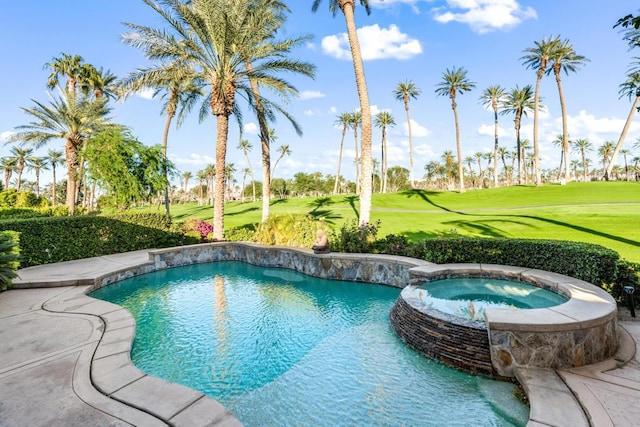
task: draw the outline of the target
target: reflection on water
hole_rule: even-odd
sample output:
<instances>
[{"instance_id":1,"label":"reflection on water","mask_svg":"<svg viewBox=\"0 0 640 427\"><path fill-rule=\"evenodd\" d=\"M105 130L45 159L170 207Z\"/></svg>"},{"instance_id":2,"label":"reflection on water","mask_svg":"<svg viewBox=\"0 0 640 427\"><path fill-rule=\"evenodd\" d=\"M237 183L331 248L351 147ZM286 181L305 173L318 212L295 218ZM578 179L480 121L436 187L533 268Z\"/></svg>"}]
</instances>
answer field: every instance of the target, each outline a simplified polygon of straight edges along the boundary
<instances>
[{"instance_id":1,"label":"reflection on water","mask_svg":"<svg viewBox=\"0 0 640 427\"><path fill-rule=\"evenodd\" d=\"M221 401L246 425L466 425L474 418L474 425L525 425L529 412L507 392L499 392L507 401L508 411L498 411L491 400L486 399L476 378L440 365L409 349L393 332L387 319L400 289L376 285L323 280L280 269L265 269L238 262L223 262L171 269L133 278L94 292L93 296L123 305L134 313L138 326L132 353L133 362L146 372L199 390Z\"/></svg>"}]
</instances>

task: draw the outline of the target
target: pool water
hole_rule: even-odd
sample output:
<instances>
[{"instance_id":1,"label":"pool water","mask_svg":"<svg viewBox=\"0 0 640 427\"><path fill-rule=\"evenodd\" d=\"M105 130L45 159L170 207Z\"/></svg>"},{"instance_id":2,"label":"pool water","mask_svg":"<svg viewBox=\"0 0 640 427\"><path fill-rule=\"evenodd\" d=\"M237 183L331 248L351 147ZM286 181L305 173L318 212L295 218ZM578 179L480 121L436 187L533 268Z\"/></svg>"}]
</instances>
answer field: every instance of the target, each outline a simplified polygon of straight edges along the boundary
<instances>
[{"instance_id":1,"label":"pool water","mask_svg":"<svg viewBox=\"0 0 640 427\"><path fill-rule=\"evenodd\" d=\"M220 262L169 269L131 278L92 292L91 296L116 303L128 309L136 319L137 329L131 357L135 365L152 375L196 389L220 401L246 426L342 425L499 426L526 425L529 410L512 396L513 385L464 374L426 358L405 345L394 333L388 319L389 311L401 290L386 286L319 279L284 269L269 269L238 262Z\"/></svg>"},{"instance_id":2,"label":"pool water","mask_svg":"<svg viewBox=\"0 0 640 427\"><path fill-rule=\"evenodd\" d=\"M434 308L445 313L451 314L478 321L484 321L484 312L486 308L518 309L546 308L564 303L568 300L563 296L548 290L518 282L486 278L453 278L434 281L419 286L419 297L429 307Z\"/></svg>"}]
</instances>

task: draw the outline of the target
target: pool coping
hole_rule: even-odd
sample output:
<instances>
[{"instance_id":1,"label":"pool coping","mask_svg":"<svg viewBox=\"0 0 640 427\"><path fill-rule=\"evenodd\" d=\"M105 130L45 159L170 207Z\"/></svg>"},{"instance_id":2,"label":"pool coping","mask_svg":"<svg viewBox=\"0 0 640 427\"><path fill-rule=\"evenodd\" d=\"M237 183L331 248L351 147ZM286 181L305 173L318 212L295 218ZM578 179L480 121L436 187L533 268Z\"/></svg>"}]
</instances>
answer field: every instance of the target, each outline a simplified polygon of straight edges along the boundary
<instances>
[{"instance_id":1,"label":"pool coping","mask_svg":"<svg viewBox=\"0 0 640 427\"><path fill-rule=\"evenodd\" d=\"M131 257L123 260L121 265L104 262L109 256L96 259L84 260L85 263L95 262L101 267L87 275L80 274L73 278L73 267L64 274L65 279L55 279L45 273L34 273L32 277L18 278L15 282L15 289L76 285L75 291L62 300L55 299L44 304L43 308L49 311L97 316L104 324L104 330L97 348L91 359L91 382L100 392L113 399L152 414L172 425L203 425L212 421L219 425L241 425L230 412L216 401L194 390L147 375L131 364L130 351L135 334L135 321L130 313L122 307L92 298L86 295L91 290L122 279L157 270L159 255L218 246L239 245L267 251L283 250L299 252L306 257L352 261L372 260L377 261L385 260L408 267L437 268L436 264L410 258L385 255L371 255L331 253L327 254L315 254L308 249L266 246L249 243L233 243L226 242L146 251L147 259ZM541 395L532 391L530 422L542 422L534 419L533 409L555 404L548 391ZM515 373L527 391L536 390L528 376L521 370ZM80 260L75 267L84 265ZM576 425L582 425L582 419ZM580 407L574 397L575 404Z\"/></svg>"}]
</instances>

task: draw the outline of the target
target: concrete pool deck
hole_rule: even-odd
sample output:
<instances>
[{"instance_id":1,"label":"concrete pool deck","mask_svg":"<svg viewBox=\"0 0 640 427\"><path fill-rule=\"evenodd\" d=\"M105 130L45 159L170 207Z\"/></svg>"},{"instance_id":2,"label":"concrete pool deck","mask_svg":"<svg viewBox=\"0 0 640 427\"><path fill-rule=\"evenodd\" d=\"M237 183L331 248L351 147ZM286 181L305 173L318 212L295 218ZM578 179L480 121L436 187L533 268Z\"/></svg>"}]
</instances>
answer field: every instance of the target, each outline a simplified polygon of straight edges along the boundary
<instances>
[{"instance_id":1,"label":"concrete pool deck","mask_svg":"<svg viewBox=\"0 0 640 427\"><path fill-rule=\"evenodd\" d=\"M190 389L149 376L131 365L129 354L135 323L128 312L112 304L87 298L84 294L98 278L110 273L138 268L149 263L149 250L39 266L20 270L14 289L0 294L0 426L73 425L113 426L120 425L180 425L189 426L208 425L231 426L241 424L228 411L212 399ZM640 322L620 320L621 332L620 347L616 356L601 363L568 370L523 370L517 374L531 400L530 426L623 426L640 425L640 357L635 350L640 339Z\"/></svg>"}]
</instances>

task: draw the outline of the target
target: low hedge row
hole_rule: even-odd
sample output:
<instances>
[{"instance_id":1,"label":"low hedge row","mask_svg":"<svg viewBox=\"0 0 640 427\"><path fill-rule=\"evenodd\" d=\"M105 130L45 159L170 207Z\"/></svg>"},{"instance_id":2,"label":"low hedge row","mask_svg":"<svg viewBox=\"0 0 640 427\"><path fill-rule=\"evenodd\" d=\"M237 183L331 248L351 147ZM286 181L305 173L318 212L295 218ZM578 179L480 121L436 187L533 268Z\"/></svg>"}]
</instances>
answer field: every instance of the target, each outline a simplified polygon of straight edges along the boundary
<instances>
[{"instance_id":1,"label":"low hedge row","mask_svg":"<svg viewBox=\"0 0 640 427\"><path fill-rule=\"evenodd\" d=\"M169 247L182 245L184 236L181 232L172 230L170 218L163 214L123 214L125 215L56 217L0 220L0 231L11 230L20 233L21 268L38 265L144 249Z\"/></svg>"},{"instance_id":2,"label":"low hedge row","mask_svg":"<svg viewBox=\"0 0 640 427\"><path fill-rule=\"evenodd\" d=\"M408 256L440 264L451 263L479 263L508 265L539 269L566 275L592 283L605 289L617 300L624 298L624 286L640 287L640 265L622 260L617 252L599 245L568 241L524 239L482 238L452 237L432 239L411 243L401 236L390 235L374 242L372 246L374 252Z\"/></svg>"}]
</instances>

